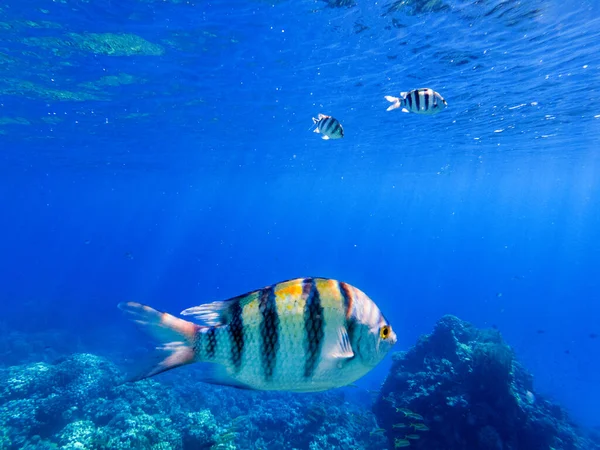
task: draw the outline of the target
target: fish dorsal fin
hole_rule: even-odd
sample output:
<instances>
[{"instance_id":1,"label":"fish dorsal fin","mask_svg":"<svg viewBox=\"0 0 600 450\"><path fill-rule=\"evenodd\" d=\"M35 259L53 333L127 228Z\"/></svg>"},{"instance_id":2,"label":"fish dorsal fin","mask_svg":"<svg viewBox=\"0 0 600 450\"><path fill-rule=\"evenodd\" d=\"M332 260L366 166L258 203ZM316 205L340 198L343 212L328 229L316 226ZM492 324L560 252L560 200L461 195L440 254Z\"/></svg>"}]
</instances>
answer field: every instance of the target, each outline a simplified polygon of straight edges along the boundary
<instances>
[{"instance_id":1,"label":"fish dorsal fin","mask_svg":"<svg viewBox=\"0 0 600 450\"><path fill-rule=\"evenodd\" d=\"M214 302L193 307L183 310L180 315L192 316L194 320L201 322L209 326L213 326L217 327L229 324L234 312L233 308L239 306L244 307L247 303L256 299L261 291L253 291L227 300Z\"/></svg>"},{"instance_id":2,"label":"fish dorsal fin","mask_svg":"<svg viewBox=\"0 0 600 450\"><path fill-rule=\"evenodd\" d=\"M345 327L340 327L338 330L338 338L330 354L330 357L339 360L345 360L353 358L355 355L351 345L349 337L347 331Z\"/></svg>"},{"instance_id":3,"label":"fish dorsal fin","mask_svg":"<svg viewBox=\"0 0 600 450\"><path fill-rule=\"evenodd\" d=\"M229 300L227 301L220 301L189 308L184 310L179 314L187 316L192 316L197 321L202 322L209 326L221 326L227 324L230 316L229 312L233 302Z\"/></svg>"}]
</instances>

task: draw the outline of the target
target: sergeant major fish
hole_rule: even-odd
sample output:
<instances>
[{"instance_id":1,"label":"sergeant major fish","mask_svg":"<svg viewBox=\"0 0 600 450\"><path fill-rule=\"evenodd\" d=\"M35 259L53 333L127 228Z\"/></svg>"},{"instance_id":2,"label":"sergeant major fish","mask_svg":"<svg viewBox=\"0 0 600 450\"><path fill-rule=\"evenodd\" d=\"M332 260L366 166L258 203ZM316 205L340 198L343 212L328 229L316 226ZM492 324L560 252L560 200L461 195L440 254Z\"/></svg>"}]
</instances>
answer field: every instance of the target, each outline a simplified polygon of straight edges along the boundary
<instances>
[{"instance_id":1,"label":"sergeant major fish","mask_svg":"<svg viewBox=\"0 0 600 450\"><path fill-rule=\"evenodd\" d=\"M168 353L160 362L132 380L140 380L183 365L198 362L208 364L199 381L256 390L282 390L300 392L317 392L350 384L374 368L386 355L396 342L396 336L391 326L374 302L362 291L346 283L324 278L300 278L275 284L231 299L185 309L182 313L204 323L200 325L135 302L122 303L118 306L162 344L158 349Z\"/></svg>"},{"instance_id":2,"label":"sergeant major fish","mask_svg":"<svg viewBox=\"0 0 600 450\"><path fill-rule=\"evenodd\" d=\"M401 107L403 112L409 112L428 115L437 114L447 107L447 102L439 93L428 88L421 88L406 92L401 92L400 97L386 96L384 98L393 104L386 109L390 111Z\"/></svg>"},{"instance_id":3,"label":"sergeant major fish","mask_svg":"<svg viewBox=\"0 0 600 450\"><path fill-rule=\"evenodd\" d=\"M330 116L322 114L318 114L317 118L312 117L313 123L317 126L314 130L315 133L322 133L322 139L338 139L344 137L344 133L343 128L340 122L336 119Z\"/></svg>"}]
</instances>

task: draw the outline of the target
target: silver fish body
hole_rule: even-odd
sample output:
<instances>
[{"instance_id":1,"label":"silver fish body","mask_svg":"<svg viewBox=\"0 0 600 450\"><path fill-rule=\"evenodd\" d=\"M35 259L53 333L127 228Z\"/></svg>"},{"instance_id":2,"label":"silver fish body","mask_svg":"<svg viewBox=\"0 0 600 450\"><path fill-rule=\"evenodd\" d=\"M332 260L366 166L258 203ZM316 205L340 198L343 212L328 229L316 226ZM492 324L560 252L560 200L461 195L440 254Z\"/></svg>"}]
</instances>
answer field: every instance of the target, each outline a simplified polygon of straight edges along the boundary
<instances>
[{"instance_id":1,"label":"silver fish body","mask_svg":"<svg viewBox=\"0 0 600 450\"><path fill-rule=\"evenodd\" d=\"M399 108L404 112L408 113L410 112L418 114L429 115L437 114L447 107L447 102L439 93L429 88L421 88L406 92L402 92L399 97L385 96L386 99L393 104L386 109L389 111Z\"/></svg>"},{"instance_id":2,"label":"silver fish body","mask_svg":"<svg viewBox=\"0 0 600 450\"><path fill-rule=\"evenodd\" d=\"M322 139L339 139L344 137L344 131L342 126L340 122L336 119L330 116L322 114L318 114L317 118L312 118L313 122L316 126L314 130L315 133L319 133L322 135Z\"/></svg>"},{"instance_id":3,"label":"silver fish body","mask_svg":"<svg viewBox=\"0 0 600 450\"><path fill-rule=\"evenodd\" d=\"M158 348L167 352L166 358L133 380L146 378L176 367L195 362L207 363L199 381L248 389L305 392L321 391L350 384L367 373L381 361L396 342L396 335L374 302L360 290L346 283L324 278L301 278L283 282L227 300L186 309L181 313L204 323L199 325L133 302L120 304L121 308L163 344Z\"/></svg>"}]
</instances>

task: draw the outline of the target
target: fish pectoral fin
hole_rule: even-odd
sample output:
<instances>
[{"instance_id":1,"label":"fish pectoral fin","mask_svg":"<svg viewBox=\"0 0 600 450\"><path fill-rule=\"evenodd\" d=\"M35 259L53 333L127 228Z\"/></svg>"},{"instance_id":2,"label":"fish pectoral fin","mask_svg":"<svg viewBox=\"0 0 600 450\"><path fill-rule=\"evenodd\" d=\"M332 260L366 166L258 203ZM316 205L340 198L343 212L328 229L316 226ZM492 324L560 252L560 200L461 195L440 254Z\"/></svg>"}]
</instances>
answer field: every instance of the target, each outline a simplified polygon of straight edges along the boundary
<instances>
[{"instance_id":1,"label":"fish pectoral fin","mask_svg":"<svg viewBox=\"0 0 600 450\"><path fill-rule=\"evenodd\" d=\"M318 128L315 128L313 131L313 132L318 133L320 132Z\"/></svg>"},{"instance_id":2,"label":"fish pectoral fin","mask_svg":"<svg viewBox=\"0 0 600 450\"><path fill-rule=\"evenodd\" d=\"M402 108L402 109L401 111L405 113L409 113L410 111L406 108Z\"/></svg>"},{"instance_id":3,"label":"fish pectoral fin","mask_svg":"<svg viewBox=\"0 0 600 450\"><path fill-rule=\"evenodd\" d=\"M355 356L354 352L351 346L350 340L346 328L341 326L338 331L338 339L335 346L330 354L331 357L335 359L350 359Z\"/></svg>"}]
</instances>

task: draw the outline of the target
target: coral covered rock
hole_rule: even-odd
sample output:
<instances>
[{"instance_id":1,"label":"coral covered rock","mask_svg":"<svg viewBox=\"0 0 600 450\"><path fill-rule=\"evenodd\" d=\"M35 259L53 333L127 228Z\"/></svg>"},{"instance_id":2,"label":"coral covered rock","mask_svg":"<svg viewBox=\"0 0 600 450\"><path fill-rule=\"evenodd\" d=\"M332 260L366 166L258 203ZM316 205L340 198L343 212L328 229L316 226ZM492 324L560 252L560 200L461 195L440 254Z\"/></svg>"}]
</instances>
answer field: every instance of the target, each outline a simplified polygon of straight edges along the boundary
<instances>
[{"instance_id":1,"label":"coral covered rock","mask_svg":"<svg viewBox=\"0 0 600 450\"><path fill-rule=\"evenodd\" d=\"M516 360L513 351L503 340L499 332L493 329L480 330L453 316L446 316L438 321L432 334L423 336L410 351L395 354L392 367L374 407L379 425L385 429L390 446L432 450L548 450L553 448L564 450L590 450L599 448L576 433L577 429L561 408L534 394L533 379Z\"/></svg>"},{"instance_id":2,"label":"coral covered rock","mask_svg":"<svg viewBox=\"0 0 600 450\"><path fill-rule=\"evenodd\" d=\"M173 393L164 390L160 384L151 380L133 384L121 384L121 374L113 364L102 358L88 354L76 354L52 364L37 363L0 369L0 449L42 448L91 449L127 449L131 448L158 449L174 449L189 448L208 448L215 443L216 425L214 418L209 411L187 415L178 414L178 402Z\"/></svg>"},{"instance_id":3,"label":"coral covered rock","mask_svg":"<svg viewBox=\"0 0 600 450\"><path fill-rule=\"evenodd\" d=\"M385 447L385 439L379 434L370 434L375 427L374 415L366 407L345 402L343 390L311 395L244 391L201 383L196 380L193 367L148 380L123 384L123 375L117 367L106 359L90 354L74 354L50 363L33 363L0 369L0 449L75 449L106 450L129 449L171 450L206 449L224 450L240 448L269 450L282 448L323 450L336 448L358 450Z\"/></svg>"}]
</instances>

